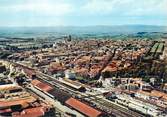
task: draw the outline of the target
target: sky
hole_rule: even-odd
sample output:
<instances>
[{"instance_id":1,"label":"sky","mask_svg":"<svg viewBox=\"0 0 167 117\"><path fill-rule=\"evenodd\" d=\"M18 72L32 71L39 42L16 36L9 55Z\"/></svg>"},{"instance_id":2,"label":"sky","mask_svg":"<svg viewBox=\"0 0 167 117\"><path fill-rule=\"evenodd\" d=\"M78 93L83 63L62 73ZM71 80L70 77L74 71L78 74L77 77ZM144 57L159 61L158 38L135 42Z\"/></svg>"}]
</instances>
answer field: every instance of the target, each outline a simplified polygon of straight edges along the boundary
<instances>
[{"instance_id":1,"label":"sky","mask_svg":"<svg viewBox=\"0 0 167 117\"><path fill-rule=\"evenodd\" d=\"M57 26L82 26L105 25L134 25L138 24L143 25L156 25L167 26L167 0L0 0L0 26Z\"/></svg>"}]
</instances>

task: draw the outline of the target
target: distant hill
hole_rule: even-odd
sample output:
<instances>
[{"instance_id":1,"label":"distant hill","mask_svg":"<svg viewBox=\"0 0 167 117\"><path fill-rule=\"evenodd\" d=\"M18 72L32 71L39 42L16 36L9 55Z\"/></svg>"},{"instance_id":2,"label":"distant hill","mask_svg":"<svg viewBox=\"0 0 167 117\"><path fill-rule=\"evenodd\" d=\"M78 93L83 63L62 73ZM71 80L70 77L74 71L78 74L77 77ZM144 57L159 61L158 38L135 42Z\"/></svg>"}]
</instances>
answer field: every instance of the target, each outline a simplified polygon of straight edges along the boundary
<instances>
[{"instance_id":1,"label":"distant hill","mask_svg":"<svg viewBox=\"0 0 167 117\"><path fill-rule=\"evenodd\" d=\"M67 26L49 27L1 27L0 30L0 37L33 37L50 36L58 36L71 34L74 35L83 35L87 34L94 35L98 34L107 35L127 34L132 34L140 32L141 33L150 32L154 32L154 33L158 32L162 32L166 33L167 31L167 26L160 26L142 25L123 25L119 26Z\"/></svg>"}]
</instances>

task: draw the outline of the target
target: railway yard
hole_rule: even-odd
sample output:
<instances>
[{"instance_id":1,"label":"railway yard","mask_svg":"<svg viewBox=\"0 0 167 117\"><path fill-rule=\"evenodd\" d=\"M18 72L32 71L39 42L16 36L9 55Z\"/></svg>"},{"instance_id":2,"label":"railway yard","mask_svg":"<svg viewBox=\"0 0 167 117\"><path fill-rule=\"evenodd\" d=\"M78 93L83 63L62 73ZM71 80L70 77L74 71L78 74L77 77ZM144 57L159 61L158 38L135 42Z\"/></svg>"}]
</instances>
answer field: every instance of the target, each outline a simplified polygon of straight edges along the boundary
<instances>
[{"instance_id":1,"label":"railway yard","mask_svg":"<svg viewBox=\"0 0 167 117\"><path fill-rule=\"evenodd\" d=\"M5 59L0 59L0 113L2 116L23 117L36 117L40 116L51 117L167 117L167 76L166 72L167 68L166 59L167 42L165 39L155 40L139 40L135 39L123 40L78 40L70 40L63 40L55 42L52 47L30 50L27 50L16 52L10 55Z\"/></svg>"}]
</instances>

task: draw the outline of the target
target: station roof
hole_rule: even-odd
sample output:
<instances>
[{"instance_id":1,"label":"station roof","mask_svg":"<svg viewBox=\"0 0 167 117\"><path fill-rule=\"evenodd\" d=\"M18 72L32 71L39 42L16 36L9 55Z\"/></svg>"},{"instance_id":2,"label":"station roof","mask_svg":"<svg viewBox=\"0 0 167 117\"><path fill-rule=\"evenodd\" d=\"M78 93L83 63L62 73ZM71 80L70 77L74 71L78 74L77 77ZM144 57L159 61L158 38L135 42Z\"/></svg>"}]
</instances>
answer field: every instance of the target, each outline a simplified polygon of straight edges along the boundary
<instances>
[{"instance_id":1,"label":"station roof","mask_svg":"<svg viewBox=\"0 0 167 117\"><path fill-rule=\"evenodd\" d=\"M48 93L53 96L58 100L61 102L63 102L63 103L71 97L71 95L65 92L60 90L61 89L51 89L53 90L49 90Z\"/></svg>"},{"instance_id":2,"label":"station roof","mask_svg":"<svg viewBox=\"0 0 167 117\"><path fill-rule=\"evenodd\" d=\"M67 85L76 89L79 89L83 87L84 86L80 83L76 81L72 81L72 80L66 78L66 79L59 80L61 81L61 82Z\"/></svg>"},{"instance_id":3,"label":"station roof","mask_svg":"<svg viewBox=\"0 0 167 117\"><path fill-rule=\"evenodd\" d=\"M101 115L102 113L99 111L87 105L82 102L80 102L80 101L73 98L69 98L71 99L68 99L65 103L77 110L85 115L89 117L97 117Z\"/></svg>"},{"instance_id":4,"label":"station roof","mask_svg":"<svg viewBox=\"0 0 167 117\"><path fill-rule=\"evenodd\" d=\"M33 79L31 83L35 86L41 89L42 90L47 92L48 91L54 88L52 88L52 87L47 84L35 79L34 81Z\"/></svg>"}]
</instances>

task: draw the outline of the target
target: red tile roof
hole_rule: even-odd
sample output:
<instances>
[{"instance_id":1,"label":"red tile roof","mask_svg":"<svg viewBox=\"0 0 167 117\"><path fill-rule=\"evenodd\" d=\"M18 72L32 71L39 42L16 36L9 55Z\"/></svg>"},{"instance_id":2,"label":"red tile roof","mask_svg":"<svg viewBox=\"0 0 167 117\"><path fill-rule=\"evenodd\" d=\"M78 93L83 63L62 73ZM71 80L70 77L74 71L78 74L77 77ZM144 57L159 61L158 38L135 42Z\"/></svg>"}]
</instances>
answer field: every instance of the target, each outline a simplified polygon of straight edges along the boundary
<instances>
[{"instance_id":1,"label":"red tile roof","mask_svg":"<svg viewBox=\"0 0 167 117\"><path fill-rule=\"evenodd\" d=\"M11 109L2 109L4 110L0 110L0 114L3 113L13 112L12 111Z\"/></svg>"},{"instance_id":2,"label":"red tile roof","mask_svg":"<svg viewBox=\"0 0 167 117\"><path fill-rule=\"evenodd\" d=\"M34 81L33 79L31 83L35 86L39 88L44 91L48 92L49 90L54 89L52 87L47 84L44 83L40 81L35 79Z\"/></svg>"},{"instance_id":3,"label":"red tile roof","mask_svg":"<svg viewBox=\"0 0 167 117\"><path fill-rule=\"evenodd\" d=\"M42 83L37 84L36 86L44 91L46 91L46 92L54 88L52 88L52 87L48 85L41 82Z\"/></svg>"},{"instance_id":4,"label":"red tile roof","mask_svg":"<svg viewBox=\"0 0 167 117\"><path fill-rule=\"evenodd\" d=\"M31 96L25 99L19 99L8 101L0 101L0 107L5 107L14 105L18 105L21 104L22 105L34 102L37 100L33 97Z\"/></svg>"},{"instance_id":5,"label":"red tile roof","mask_svg":"<svg viewBox=\"0 0 167 117\"><path fill-rule=\"evenodd\" d=\"M42 108L44 107L35 107L37 108L32 108L23 110L22 112L15 115L12 116L14 117L39 117L44 115L45 113L44 109Z\"/></svg>"},{"instance_id":6,"label":"red tile roof","mask_svg":"<svg viewBox=\"0 0 167 117\"><path fill-rule=\"evenodd\" d=\"M25 68L24 71L27 75L31 76L36 74L34 70L28 69Z\"/></svg>"},{"instance_id":7,"label":"red tile roof","mask_svg":"<svg viewBox=\"0 0 167 117\"><path fill-rule=\"evenodd\" d=\"M101 113L101 112L87 105L82 102L80 102L80 101L73 98L69 98L71 99L68 99L65 103L70 106L77 110L78 111L89 117L98 117Z\"/></svg>"},{"instance_id":8,"label":"red tile roof","mask_svg":"<svg viewBox=\"0 0 167 117\"><path fill-rule=\"evenodd\" d=\"M32 85L36 85L40 83L40 81L35 79L31 81Z\"/></svg>"}]
</instances>

